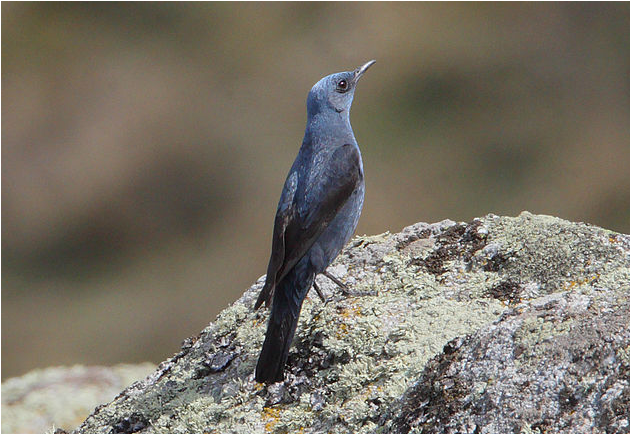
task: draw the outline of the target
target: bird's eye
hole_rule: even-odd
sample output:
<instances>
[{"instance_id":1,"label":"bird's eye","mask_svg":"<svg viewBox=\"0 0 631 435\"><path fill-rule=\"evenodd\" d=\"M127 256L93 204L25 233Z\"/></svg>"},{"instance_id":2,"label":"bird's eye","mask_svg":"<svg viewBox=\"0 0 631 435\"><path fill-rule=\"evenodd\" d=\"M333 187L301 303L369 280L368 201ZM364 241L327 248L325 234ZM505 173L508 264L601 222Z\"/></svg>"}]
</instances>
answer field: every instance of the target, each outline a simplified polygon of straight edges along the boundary
<instances>
[{"instance_id":1,"label":"bird's eye","mask_svg":"<svg viewBox=\"0 0 631 435\"><path fill-rule=\"evenodd\" d=\"M341 92L344 92L348 90L348 83L346 80L342 79L337 84L337 90Z\"/></svg>"}]
</instances>

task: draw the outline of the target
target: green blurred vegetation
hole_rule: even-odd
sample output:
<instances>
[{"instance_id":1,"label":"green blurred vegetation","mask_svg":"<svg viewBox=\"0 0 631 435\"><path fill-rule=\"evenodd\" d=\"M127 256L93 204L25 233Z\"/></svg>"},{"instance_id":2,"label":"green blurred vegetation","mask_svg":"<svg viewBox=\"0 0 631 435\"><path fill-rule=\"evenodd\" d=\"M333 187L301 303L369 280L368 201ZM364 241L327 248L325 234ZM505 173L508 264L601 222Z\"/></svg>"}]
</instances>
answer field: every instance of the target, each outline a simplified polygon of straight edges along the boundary
<instances>
[{"instance_id":1,"label":"green blurred vegetation","mask_svg":"<svg viewBox=\"0 0 631 435\"><path fill-rule=\"evenodd\" d=\"M357 232L370 234L396 230L419 221L466 220L489 213L516 215L523 210L587 222L625 233L629 230L629 3L12 3L2 2L2 377L16 376L36 367L64 364L107 364L151 360L158 363L177 350L181 340L198 332L266 270L273 220L280 189L303 136L306 93L320 77L377 59L357 91L351 120L363 154L367 187L365 207Z\"/></svg>"}]
</instances>

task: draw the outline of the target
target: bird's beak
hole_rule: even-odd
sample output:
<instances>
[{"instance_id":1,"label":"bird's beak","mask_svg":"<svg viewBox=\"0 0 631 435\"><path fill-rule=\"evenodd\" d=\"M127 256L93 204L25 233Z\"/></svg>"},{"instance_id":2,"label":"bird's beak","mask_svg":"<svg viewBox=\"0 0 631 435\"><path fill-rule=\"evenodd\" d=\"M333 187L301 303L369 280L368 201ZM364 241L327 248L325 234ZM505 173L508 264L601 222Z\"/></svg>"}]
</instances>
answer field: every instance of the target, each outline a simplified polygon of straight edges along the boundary
<instances>
[{"instance_id":1,"label":"bird's beak","mask_svg":"<svg viewBox=\"0 0 631 435\"><path fill-rule=\"evenodd\" d=\"M354 71L353 83L357 83L358 81L361 77L366 71L366 70L376 62L375 60L371 60L366 63L358 68Z\"/></svg>"}]
</instances>

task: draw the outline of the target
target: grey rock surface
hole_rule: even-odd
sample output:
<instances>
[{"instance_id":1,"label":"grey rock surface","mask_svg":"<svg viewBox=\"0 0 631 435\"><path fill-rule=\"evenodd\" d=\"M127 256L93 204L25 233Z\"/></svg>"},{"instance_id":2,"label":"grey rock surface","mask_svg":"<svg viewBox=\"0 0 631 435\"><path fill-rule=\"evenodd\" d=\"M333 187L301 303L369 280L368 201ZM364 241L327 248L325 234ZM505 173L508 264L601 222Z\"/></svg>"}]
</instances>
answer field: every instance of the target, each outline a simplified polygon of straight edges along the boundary
<instances>
[{"instance_id":1,"label":"grey rock surface","mask_svg":"<svg viewBox=\"0 0 631 435\"><path fill-rule=\"evenodd\" d=\"M156 364L145 363L141 364L122 364L112 367L89 366L53 367L32 371L22 376L8 379L2 383L2 433L50 433L58 429L70 430L83 422L96 406L107 401L111 401L121 390L155 370Z\"/></svg>"},{"instance_id":2,"label":"grey rock surface","mask_svg":"<svg viewBox=\"0 0 631 435\"><path fill-rule=\"evenodd\" d=\"M544 433L629 433L629 380L628 339L626 335L628 311L615 312L620 308L612 298L566 292L547 296L507 311L500 320L468 337L459 337L446 345L443 352L427 364L418 383L407 391L404 398L395 409L389 432L485 433L537 432Z\"/></svg>"},{"instance_id":3,"label":"grey rock surface","mask_svg":"<svg viewBox=\"0 0 631 435\"><path fill-rule=\"evenodd\" d=\"M465 223L415 224L396 234L355 237L329 269L352 288L356 294L346 298L324 276L317 280L330 301L323 305L313 293L304 303L284 382L265 387L252 379L263 336L268 312L251 310L264 277L196 337L188 339L180 352L160 365L154 373L123 391L111 403L98 407L76 431L81 432L483 432L629 432L629 237L586 224L523 212L519 217L488 216Z\"/></svg>"}]
</instances>

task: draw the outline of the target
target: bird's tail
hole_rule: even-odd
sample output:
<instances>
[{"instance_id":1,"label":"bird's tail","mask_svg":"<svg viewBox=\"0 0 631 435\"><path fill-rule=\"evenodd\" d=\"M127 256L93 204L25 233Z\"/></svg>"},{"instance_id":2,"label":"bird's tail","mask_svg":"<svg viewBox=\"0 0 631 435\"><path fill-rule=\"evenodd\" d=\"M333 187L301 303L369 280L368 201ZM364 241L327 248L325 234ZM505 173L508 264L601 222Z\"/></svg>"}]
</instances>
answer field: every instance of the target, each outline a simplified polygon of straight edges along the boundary
<instances>
[{"instance_id":1,"label":"bird's tail","mask_svg":"<svg viewBox=\"0 0 631 435\"><path fill-rule=\"evenodd\" d=\"M257 382L272 383L282 381L284 377L284 369L288 356L289 349L295 333L303 300L314 279L304 280L296 280L292 272L276 285L273 299L271 312L264 342L257 364L255 378Z\"/></svg>"}]
</instances>

